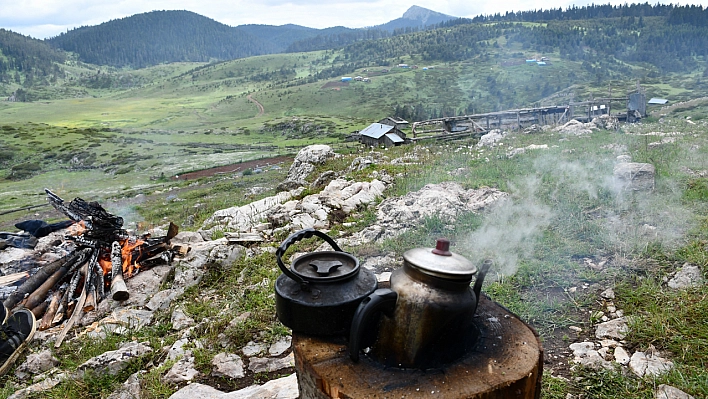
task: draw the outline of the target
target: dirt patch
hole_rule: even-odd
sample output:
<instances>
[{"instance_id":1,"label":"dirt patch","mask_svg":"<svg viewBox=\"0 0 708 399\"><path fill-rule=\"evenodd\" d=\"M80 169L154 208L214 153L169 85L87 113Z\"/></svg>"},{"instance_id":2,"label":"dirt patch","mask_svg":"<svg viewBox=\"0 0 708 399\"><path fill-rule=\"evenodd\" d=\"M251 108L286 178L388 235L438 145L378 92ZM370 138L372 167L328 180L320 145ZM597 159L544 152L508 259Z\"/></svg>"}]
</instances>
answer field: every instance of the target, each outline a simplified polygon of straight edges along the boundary
<instances>
[{"instance_id":1,"label":"dirt patch","mask_svg":"<svg viewBox=\"0 0 708 399\"><path fill-rule=\"evenodd\" d=\"M267 158L228 165L197 171L176 175L171 178L173 180L191 180L200 178L213 176L219 174L227 174L239 172L242 172L247 169L252 169L270 167L275 165L290 164L294 158L290 156L278 156L280 157Z\"/></svg>"},{"instance_id":2,"label":"dirt patch","mask_svg":"<svg viewBox=\"0 0 708 399\"><path fill-rule=\"evenodd\" d=\"M349 82L333 81L335 82L328 82L322 86L321 85L321 89L339 89L342 87L347 87L349 86Z\"/></svg>"}]
</instances>

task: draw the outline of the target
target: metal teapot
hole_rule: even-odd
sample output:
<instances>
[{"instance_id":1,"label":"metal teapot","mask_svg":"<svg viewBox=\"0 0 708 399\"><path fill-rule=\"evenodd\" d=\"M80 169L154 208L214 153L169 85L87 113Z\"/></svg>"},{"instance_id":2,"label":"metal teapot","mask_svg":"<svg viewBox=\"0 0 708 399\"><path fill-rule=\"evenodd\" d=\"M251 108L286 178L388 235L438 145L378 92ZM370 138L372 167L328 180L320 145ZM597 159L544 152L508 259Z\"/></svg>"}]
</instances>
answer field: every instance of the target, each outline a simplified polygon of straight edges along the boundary
<instances>
[{"instance_id":1,"label":"metal teapot","mask_svg":"<svg viewBox=\"0 0 708 399\"><path fill-rule=\"evenodd\" d=\"M350 358L355 362L359 360L360 350L370 348L369 356L386 366L423 369L440 367L458 360L474 346L478 333L473 321L484 278L492 262L485 260L472 289L470 283L477 270L473 263L462 256L449 251L449 240L437 239L436 248L418 248L404 252L404 265L391 275L391 289L378 289L360 304L353 318L349 343Z\"/></svg>"},{"instance_id":2,"label":"metal teapot","mask_svg":"<svg viewBox=\"0 0 708 399\"><path fill-rule=\"evenodd\" d=\"M348 335L354 313L362 300L374 292L377 286L377 280L373 273L367 270L361 270L358 259L352 255L341 250L334 240L322 232L309 228L294 233L285 240L276 251L277 264L283 273L275 281L276 314L281 323L290 328L295 332L313 335ZM335 251L322 251L309 253L294 260L289 268L284 265L282 257L290 246L296 242L313 236L320 237L332 247Z\"/></svg>"}]
</instances>

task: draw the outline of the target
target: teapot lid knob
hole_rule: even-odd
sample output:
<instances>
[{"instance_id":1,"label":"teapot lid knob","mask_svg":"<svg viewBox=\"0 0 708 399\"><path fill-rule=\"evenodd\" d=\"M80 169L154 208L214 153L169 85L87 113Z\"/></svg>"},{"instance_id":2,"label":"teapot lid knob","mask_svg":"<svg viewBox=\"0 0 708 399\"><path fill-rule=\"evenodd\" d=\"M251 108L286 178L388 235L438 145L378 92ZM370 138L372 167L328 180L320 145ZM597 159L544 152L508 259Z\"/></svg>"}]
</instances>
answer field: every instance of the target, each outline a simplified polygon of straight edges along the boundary
<instances>
[{"instance_id":1,"label":"teapot lid knob","mask_svg":"<svg viewBox=\"0 0 708 399\"><path fill-rule=\"evenodd\" d=\"M453 253L449 251L450 246L450 242L448 239L444 238L438 238L436 242L436 248L434 248L431 252L437 255L446 256L451 256L452 254Z\"/></svg>"}]
</instances>

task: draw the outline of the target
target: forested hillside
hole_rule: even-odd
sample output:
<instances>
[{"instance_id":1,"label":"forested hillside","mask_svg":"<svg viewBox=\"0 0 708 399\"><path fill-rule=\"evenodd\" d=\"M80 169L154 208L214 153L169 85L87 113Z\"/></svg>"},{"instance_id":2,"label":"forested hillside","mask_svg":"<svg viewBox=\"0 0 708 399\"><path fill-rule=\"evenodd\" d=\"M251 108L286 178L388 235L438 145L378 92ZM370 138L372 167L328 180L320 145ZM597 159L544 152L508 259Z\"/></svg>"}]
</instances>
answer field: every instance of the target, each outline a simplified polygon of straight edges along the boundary
<instances>
[{"instance_id":1,"label":"forested hillside","mask_svg":"<svg viewBox=\"0 0 708 399\"><path fill-rule=\"evenodd\" d=\"M46 43L0 28L0 83L6 83L22 84L29 86L53 81L57 78L63 76L63 70L56 64L65 62L66 57L63 52L55 51Z\"/></svg>"},{"instance_id":2,"label":"forested hillside","mask_svg":"<svg viewBox=\"0 0 708 399\"><path fill-rule=\"evenodd\" d=\"M53 47L77 53L82 61L94 64L140 68L165 62L180 62L184 61L199 62L240 58L274 52L276 48L258 37L220 23L189 11L154 11L107 22L97 26L82 27L47 40Z\"/></svg>"}]
</instances>

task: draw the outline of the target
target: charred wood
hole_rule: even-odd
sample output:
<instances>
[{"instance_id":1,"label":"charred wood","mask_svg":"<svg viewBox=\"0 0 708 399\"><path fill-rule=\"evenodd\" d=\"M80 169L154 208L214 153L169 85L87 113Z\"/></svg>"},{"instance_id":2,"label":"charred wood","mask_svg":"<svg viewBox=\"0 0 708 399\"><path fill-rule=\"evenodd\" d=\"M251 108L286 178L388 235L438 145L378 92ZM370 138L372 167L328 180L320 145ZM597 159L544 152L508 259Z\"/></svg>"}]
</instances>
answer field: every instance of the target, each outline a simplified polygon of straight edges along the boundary
<instances>
[{"instance_id":1,"label":"charred wood","mask_svg":"<svg viewBox=\"0 0 708 399\"><path fill-rule=\"evenodd\" d=\"M113 300L122 301L129 299L129 293L123 277L122 264L122 253L120 243L113 241L111 255L112 271L111 294Z\"/></svg>"},{"instance_id":2,"label":"charred wood","mask_svg":"<svg viewBox=\"0 0 708 399\"><path fill-rule=\"evenodd\" d=\"M49 328L53 325L53 321L57 313L63 293L58 290L53 293L47 309L39 324L38 329L41 330L45 330Z\"/></svg>"},{"instance_id":3,"label":"charred wood","mask_svg":"<svg viewBox=\"0 0 708 399\"><path fill-rule=\"evenodd\" d=\"M68 262L75 262L75 257L79 257L79 253L71 253L46 265L40 269L30 277L7 298L4 302L5 308L12 309L18 303L23 300L25 296L30 294L36 290L40 286L64 264Z\"/></svg>"}]
</instances>

